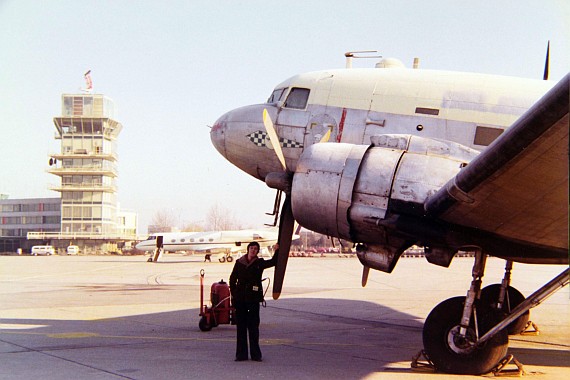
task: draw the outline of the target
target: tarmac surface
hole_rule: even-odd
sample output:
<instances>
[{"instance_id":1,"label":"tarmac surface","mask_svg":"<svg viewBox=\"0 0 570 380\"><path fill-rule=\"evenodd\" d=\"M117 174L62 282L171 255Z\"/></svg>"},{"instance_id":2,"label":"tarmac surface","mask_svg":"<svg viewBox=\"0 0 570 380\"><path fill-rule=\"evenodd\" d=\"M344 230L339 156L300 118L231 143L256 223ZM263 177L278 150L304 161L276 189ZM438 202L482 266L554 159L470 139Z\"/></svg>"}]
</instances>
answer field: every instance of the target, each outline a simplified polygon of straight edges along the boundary
<instances>
[{"instance_id":1,"label":"tarmac surface","mask_svg":"<svg viewBox=\"0 0 570 380\"><path fill-rule=\"evenodd\" d=\"M466 294L471 280L472 258L455 258L448 269L429 264L422 258L401 258L392 275L371 270L367 288L360 287L362 267L356 258L342 258L332 254L327 257L290 258L281 299L273 301L270 289L266 296L267 307L261 309L261 344L263 362L235 362L235 326L221 325L208 332L201 332L198 327L200 302L200 270L205 269L205 303L209 303L209 290L212 283L228 278L234 263L203 263L203 256L169 254L159 263L148 263L143 256L0 256L0 379L138 379L361 379L474 379L482 376L463 376L417 371L411 368L412 357L422 349L422 325L430 310L445 299ZM531 311L531 318L541 330L538 336L510 336L509 353L524 365L525 377L536 379L570 379L570 307L568 286ZM527 296L564 270L564 266L539 266L515 264L511 284ZM501 282L505 261L490 258L487 264L483 285ZM265 270L264 277L273 278L273 269Z\"/></svg>"}]
</instances>

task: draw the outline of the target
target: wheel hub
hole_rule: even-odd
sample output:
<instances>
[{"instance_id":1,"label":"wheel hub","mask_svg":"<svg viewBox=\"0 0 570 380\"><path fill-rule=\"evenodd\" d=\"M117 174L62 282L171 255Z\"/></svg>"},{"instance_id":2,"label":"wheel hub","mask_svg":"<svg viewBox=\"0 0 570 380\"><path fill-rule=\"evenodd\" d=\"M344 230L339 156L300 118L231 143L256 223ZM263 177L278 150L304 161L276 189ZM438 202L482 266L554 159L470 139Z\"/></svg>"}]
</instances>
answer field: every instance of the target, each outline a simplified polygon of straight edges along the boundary
<instances>
[{"instance_id":1,"label":"wheel hub","mask_svg":"<svg viewBox=\"0 0 570 380\"><path fill-rule=\"evenodd\" d=\"M457 325L448 332L447 338L447 342L450 349L457 354L461 354L465 355L471 353L475 347L474 342L476 341L474 332L470 327L467 331L466 335L462 336L460 333L460 327L461 326Z\"/></svg>"}]
</instances>

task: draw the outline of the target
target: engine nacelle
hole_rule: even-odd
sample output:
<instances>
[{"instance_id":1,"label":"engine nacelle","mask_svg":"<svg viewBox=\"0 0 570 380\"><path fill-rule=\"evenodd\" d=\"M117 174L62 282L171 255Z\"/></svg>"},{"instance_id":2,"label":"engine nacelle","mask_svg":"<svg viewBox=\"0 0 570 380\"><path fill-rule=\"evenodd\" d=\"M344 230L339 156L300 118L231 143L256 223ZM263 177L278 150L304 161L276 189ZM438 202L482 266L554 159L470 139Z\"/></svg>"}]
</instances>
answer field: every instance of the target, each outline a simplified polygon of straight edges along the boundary
<instances>
[{"instance_id":1,"label":"engine nacelle","mask_svg":"<svg viewBox=\"0 0 570 380\"><path fill-rule=\"evenodd\" d=\"M381 135L371 137L372 145L368 146L339 143L323 143L312 145L301 155L294 174L291 193L293 215L302 226L319 233L364 244L382 255L400 248L402 241L390 241L389 233L377 223L384 219L387 213L395 208L411 213L423 213L423 204L427 198L448 182L463 167L480 152L456 143L407 135ZM383 270L372 263L370 267ZM386 259L383 255L380 262Z\"/></svg>"}]
</instances>

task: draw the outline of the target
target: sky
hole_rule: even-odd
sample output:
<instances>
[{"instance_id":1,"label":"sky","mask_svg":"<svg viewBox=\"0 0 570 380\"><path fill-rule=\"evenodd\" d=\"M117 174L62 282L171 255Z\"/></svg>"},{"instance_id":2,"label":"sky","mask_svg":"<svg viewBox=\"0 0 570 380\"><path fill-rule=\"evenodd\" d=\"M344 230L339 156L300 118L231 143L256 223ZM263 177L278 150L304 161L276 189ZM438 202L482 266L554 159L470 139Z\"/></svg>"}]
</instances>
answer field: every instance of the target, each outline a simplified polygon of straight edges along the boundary
<instances>
[{"instance_id":1,"label":"sky","mask_svg":"<svg viewBox=\"0 0 570 380\"><path fill-rule=\"evenodd\" d=\"M273 220L264 213L272 211L275 191L227 162L210 143L209 128L225 112L246 105L264 102L277 84L294 75L311 71L345 67L345 51L376 50L381 56L398 58L409 68L419 56L420 68L483 73L542 79L547 41L551 41L550 80L557 81L570 71L570 7L567 0L426 1L422 0L317 1L183 1L51 0L0 0L0 194L8 194L10 198L59 197L59 193L47 189L48 183L59 184L59 177L46 172L50 153L61 152L52 118L61 115L61 94L80 94L85 85L83 74L90 69L94 92L114 99L123 129L119 136L119 199L121 208L139 213L139 233L144 234L157 211L168 211L182 224L204 222L212 205L226 210L246 227L258 227ZM355 60L353 67L373 67L377 60Z\"/></svg>"}]
</instances>

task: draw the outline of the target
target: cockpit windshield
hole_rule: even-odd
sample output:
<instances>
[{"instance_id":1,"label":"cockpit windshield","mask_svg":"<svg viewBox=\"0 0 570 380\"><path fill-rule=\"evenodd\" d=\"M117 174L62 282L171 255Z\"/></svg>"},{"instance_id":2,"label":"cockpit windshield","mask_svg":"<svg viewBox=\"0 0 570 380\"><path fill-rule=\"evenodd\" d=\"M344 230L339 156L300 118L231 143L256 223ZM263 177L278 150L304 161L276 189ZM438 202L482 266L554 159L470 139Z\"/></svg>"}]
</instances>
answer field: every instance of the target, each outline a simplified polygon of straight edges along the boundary
<instances>
[{"instance_id":1,"label":"cockpit windshield","mask_svg":"<svg viewBox=\"0 0 570 380\"><path fill-rule=\"evenodd\" d=\"M152 235L148 237L147 240L156 240L156 236Z\"/></svg>"},{"instance_id":2,"label":"cockpit windshield","mask_svg":"<svg viewBox=\"0 0 570 380\"><path fill-rule=\"evenodd\" d=\"M280 89L275 89L267 101L267 103L276 103L283 99L288 89L289 88L278 88Z\"/></svg>"},{"instance_id":3,"label":"cockpit windshield","mask_svg":"<svg viewBox=\"0 0 570 380\"><path fill-rule=\"evenodd\" d=\"M293 87L290 92L283 106L286 108L301 109L305 109L306 107L310 92L310 90L306 88Z\"/></svg>"}]
</instances>

